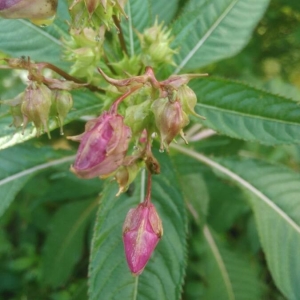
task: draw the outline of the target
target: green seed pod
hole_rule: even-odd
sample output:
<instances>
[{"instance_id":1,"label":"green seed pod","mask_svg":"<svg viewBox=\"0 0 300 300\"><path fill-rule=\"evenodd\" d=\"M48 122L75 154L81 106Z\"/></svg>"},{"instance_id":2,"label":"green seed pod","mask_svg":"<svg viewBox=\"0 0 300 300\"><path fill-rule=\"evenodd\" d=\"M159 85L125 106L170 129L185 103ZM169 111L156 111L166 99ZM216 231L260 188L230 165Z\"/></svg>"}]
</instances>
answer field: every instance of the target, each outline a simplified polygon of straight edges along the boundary
<instances>
[{"instance_id":1,"label":"green seed pod","mask_svg":"<svg viewBox=\"0 0 300 300\"><path fill-rule=\"evenodd\" d=\"M51 90L43 84L38 84L35 82L31 82L24 92L24 96L23 101L21 106L21 110L23 115L23 131L29 121L33 122L37 130L37 137L41 134L42 129L48 133L48 137L50 138L48 127L48 120L50 111L52 94Z\"/></svg>"}]
</instances>

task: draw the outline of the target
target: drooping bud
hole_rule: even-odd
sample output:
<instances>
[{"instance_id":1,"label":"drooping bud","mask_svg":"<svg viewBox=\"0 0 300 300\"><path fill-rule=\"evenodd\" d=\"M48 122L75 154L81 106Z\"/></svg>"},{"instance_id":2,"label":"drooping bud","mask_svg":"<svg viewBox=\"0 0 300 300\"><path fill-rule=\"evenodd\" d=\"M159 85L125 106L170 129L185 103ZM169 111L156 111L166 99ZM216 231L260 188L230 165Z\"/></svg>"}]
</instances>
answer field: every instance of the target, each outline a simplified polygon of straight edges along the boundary
<instances>
[{"instance_id":1,"label":"drooping bud","mask_svg":"<svg viewBox=\"0 0 300 300\"><path fill-rule=\"evenodd\" d=\"M127 263L133 275L140 275L145 267L159 241L163 234L162 222L153 204L144 202L144 203L139 204L137 208L130 209L126 217L123 227L123 239Z\"/></svg>"},{"instance_id":2,"label":"drooping bud","mask_svg":"<svg viewBox=\"0 0 300 300\"><path fill-rule=\"evenodd\" d=\"M122 166L119 168L114 176L116 180L119 185L119 190L116 196L118 196L122 193L126 192L128 190L129 186L135 179L139 171L142 164L142 160L140 159L134 159L131 163L130 159L132 158L128 157L126 157L124 162ZM126 161L127 159L128 163Z\"/></svg>"},{"instance_id":3,"label":"drooping bud","mask_svg":"<svg viewBox=\"0 0 300 300\"><path fill-rule=\"evenodd\" d=\"M80 141L80 144L74 164L71 169L79 178L91 178L99 176L106 176L117 170L122 164L128 148L129 141L131 137L131 131L129 127L124 124L122 115L112 114L105 112L96 119L87 122L84 133L78 136L68 137L70 140Z\"/></svg>"},{"instance_id":4,"label":"drooping bud","mask_svg":"<svg viewBox=\"0 0 300 300\"><path fill-rule=\"evenodd\" d=\"M195 93L191 88L186 85L183 85L178 89L177 94L178 99L182 105L182 107L183 111L187 114L191 114L198 117L205 119L205 118L197 114L194 109L197 103L197 98Z\"/></svg>"},{"instance_id":5,"label":"drooping bud","mask_svg":"<svg viewBox=\"0 0 300 300\"><path fill-rule=\"evenodd\" d=\"M189 120L185 112L183 111L181 103L178 101L171 102L168 98L160 98L155 100L151 108L154 114L155 122L159 132L161 140L161 145L160 147L162 151L164 148L168 149L168 146L179 133L183 139L184 137L182 130L189 122Z\"/></svg>"},{"instance_id":6,"label":"drooping bud","mask_svg":"<svg viewBox=\"0 0 300 300\"><path fill-rule=\"evenodd\" d=\"M37 25L48 25L52 23L57 9L58 0L0 0L0 17L11 19L21 19L25 18L30 20Z\"/></svg>"},{"instance_id":7,"label":"drooping bud","mask_svg":"<svg viewBox=\"0 0 300 300\"><path fill-rule=\"evenodd\" d=\"M63 134L63 126L64 120L68 113L71 109L73 105L73 101L72 96L69 92L65 91L60 91L56 90L54 98L53 96L53 108L58 119L58 123L60 127L60 132L62 136Z\"/></svg>"},{"instance_id":8,"label":"drooping bud","mask_svg":"<svg viewBox=\"0 0 300 300\"><path fill-rule=\"evenodd\" d=\"M38 84L34 82L31 82L24 92L24 96L23 101L21 106L21 110L23 115L23 130L29 121L33 122L37 130L37 136L39 136L42 130L48 133L50 139L50 135L48 129L48 120L50 111L52 94L51 90L43 84Z\"/></svg>"},{"instance_id":9,"label":"drooping bud","mask_svg":"<svg viewBox=\"0 0 300 300\"><path fill-rule=\"evenodd\" d=\"M170 46L171 42L173 39L171 36L171 31L163 28L163 24L158 25L157 20L156 20L155 24L151 27L145 30L143 34L138 34L141 46L142 52L142 60L146 66L157 66L161 64L174 64L173 57L175 51Z\"/></svg>"}]
</instances>

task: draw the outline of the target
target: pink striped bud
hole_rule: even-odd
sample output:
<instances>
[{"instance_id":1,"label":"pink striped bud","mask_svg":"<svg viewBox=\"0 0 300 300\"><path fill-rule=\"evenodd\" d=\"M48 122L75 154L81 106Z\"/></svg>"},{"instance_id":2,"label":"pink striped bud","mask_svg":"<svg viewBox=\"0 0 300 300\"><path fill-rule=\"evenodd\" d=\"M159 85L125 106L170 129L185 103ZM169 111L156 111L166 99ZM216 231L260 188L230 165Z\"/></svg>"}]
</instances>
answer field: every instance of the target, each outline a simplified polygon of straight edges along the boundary
<instances>
[{"instance_id":1,"label":"pink striped bud","mask_svg":"<svg viewBox=\"0 0 300 300\"><path fill-rule=\"evenodd\" d=\"M130 209L126 217L123 227L123 239L126 257L128 265L133 275L140 275L148 262L163 233L162 223L153 204L149 203L140 203L137 208Z\"/></svg>"},{"instance_id":2,"label":"pink striped bud","mask_svg":"<svg viewBox=\"0 0 300 300\"><path fill-rule=\"evenodd\" d=\"M70 140L80 141L80 145L77 154L75 162L71 169L79 178L91 178L99 176L107 177L113 172L116 171L123 161L128 148L129 141L131 137L131 131L129 127L124 124L122 115L112 114L105 112L97 118L87 122L84 133L78 136L68 137Z\"/></svg>"}]
</instances>

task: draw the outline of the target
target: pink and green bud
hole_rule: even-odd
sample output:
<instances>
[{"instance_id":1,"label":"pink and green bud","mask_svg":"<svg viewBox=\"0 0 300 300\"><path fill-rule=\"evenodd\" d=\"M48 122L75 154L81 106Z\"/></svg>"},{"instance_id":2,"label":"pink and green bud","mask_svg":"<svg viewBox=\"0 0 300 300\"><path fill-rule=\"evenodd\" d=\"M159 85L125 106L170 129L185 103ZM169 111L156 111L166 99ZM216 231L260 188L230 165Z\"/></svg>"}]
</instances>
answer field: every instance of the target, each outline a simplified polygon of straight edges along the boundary
<instances>
[{"instance_id":1,"label":"pink and green bud","mask_svg":"<svg viewBox=\"0 0 300 300\"><path fill-rule=\"evenodd\" d=\"M175 137L179 134L184 138L182 130L189 122L189 120L185 112L183 111L181 103L178 101L171 102L168 98L160 98L155 100L151 107L154 114L155 120L156 125L161 139L161 150L165 148L168 149L169 145Z\"/></svg>"},{"instance_id":2,"label":"pink and green bud","mask_svg":"<svg viewBox=\"0 0 300 300\"><path fill-rule=\"evenodd\" d=\"M144 202L144 203L139 204L137 208L130 209L126 217L123 227L123 239L126 258L129 268L133 275L140 275L144 269L158 243L163 234L163 229L161 220L153 204Z\"/></svg>"},{"instance_id":3,"label":"pink and green bud","mask_svg":"<svg viewBox=\"0 0 300 300\"><path fill-rule=\"evenodd\" d=\"M29 86L26 89L24 93L23 100L21 107L21 111L23 115L23 129L25 128L28 122L33 122L37 130L37 136L39 136L43 129L49 136L48 125L48 120L50 112L52 93L50 89L44 84L39 84L35 82L31 82Z\"/></svg>"},{"instance_id":4,"label":"pink and green bud","mask_svg":"<svg viewBox=\"0 0 300 300\"><path fill-rule=\"evenodd\" d=\"M71 169L78 177L87 179L97 177L99 176L104 177L108 176L115 171L122 165L128 146L131 136L131 131L129 127L124 124L122 115L112 114L105 112L97 118L87 122L84 133L78 136L68 137L70 140L80 141L80 144L75 161Z\"/></svg>"},{"instance_id":5,"label":"pink and green bud","mask_svg":"<svg viewBox=\"0 0 300 300\"><path fill-rule=\"evenodd\" d=\"M57 5L59 0L0 0L0 17L11 19L20 19L24 18L29 19L34 23L38 25L47 25L51 24L56 13Z\"/></svg>"}]
</instances>

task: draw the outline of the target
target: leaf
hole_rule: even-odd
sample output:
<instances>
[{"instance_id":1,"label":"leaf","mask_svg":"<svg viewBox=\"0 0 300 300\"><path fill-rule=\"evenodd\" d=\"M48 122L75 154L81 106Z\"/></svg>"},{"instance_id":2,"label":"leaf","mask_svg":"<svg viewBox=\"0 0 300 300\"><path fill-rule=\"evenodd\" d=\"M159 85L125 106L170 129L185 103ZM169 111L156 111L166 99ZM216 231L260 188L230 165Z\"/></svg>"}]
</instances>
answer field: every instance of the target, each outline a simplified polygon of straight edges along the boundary
<instances>
[{"instance_id":1,"label":"leaf","mask_svg":"<svg viewBox=\"0 0 300 300\"><path fill-rule=\"evenodd\" d=\"M94 115L100 112L103 106L103 102L99 99L97 95L91 92L82 90L72 92L74 103L74 108L70 111L65 120L65 124L66 124L83 116L88 115ZM16 130L15 128L9 126L12 122L12 116L3 116L0 120L1 135L0 138L0 149L4 149L33 138L36 136L36 132L35 128L30 128L30 123L24 131L23 135L21 129ZM57 122L52 118L50 116L49 129L52 130L56 129L58 126Z\"/></svg>"},{"instance_id":2,"label":"leaf","mask_svg":"<svg viewBox=\"0 0 300 300\"><path fill-rule=\"evenodd\" d=\"M201 121L205 125L219 132L235 138L260 142L271 145L286 143L292 143L296 144L300 143L300 106L294 101L262 91L256 89L243 84L220 79L211 78L207 79L202 79L191 83L191 86L197 95L198 101L196 112L206 117L206 121Z\"/></svg>"},{"instance_id":3,"label":"leaf","mask_svg":"<svg viewBox=\"0 0 300 300\"><path fill-rule=\"evenodd\" d=\"M14 199L16 195L28 180L28 179L41 170L66 163L70 163L74 158L74 156L65 156L70 154L70 152L53 151L52 149L46 147L40 148L28 145L21 146L15 147L6 150L0 151L0 200L1 198L0 207L0 216L2 215Z\"/></svg>"},{"instance_id":4,"label":"leaf","mask_svg":"<svg viewBox=\"0 0 300 300\"><path fill-rule=\"evenodd\" d=\"M277 286L288 299L295 300L299 298L300 290L299 284L300 276L299 272L300 264L300 259L296 254L300 246L300 188L299 184L300 178L299 174L285 168L271 165L255 160L243 160L237 161L229 160L225 160L221 163L247 182L258 197L251 197L251 201L254 211L259 234L262 246L266 256L269 269Z\"/></svg>"},{"instance_id":5,"label":"leaf","mask_svg":"<svg viewBox=\"0 0 300 300\"><path fill-rule=\"evenodd\" d=\"M0 18L0 25L1 29L0 34L0 51L1 51L14 57L29 56L34 60L39 61L44 61L55 64L64 69L65 69L70 65L61 59L61 56L63 48L60 40L61 36L67 34L67 29L65 22L68 16L66 3L59 1L58 16L53 25L46 28L39 27L26 20L20 19L4 19Z\"/></svg>"},{"instance_id":6,"label":"leaf","mask_svg":"<svg viewBox=\"0 0 300 300\"><path fill-rule=\"evenodd\" d=\"M114 198L117 191L116 186L108 186L102 197L94 232L89 273L89 290L90 300L107 299L167 299L180 299L185 267L186 249L186 221L184 203L170 164L164 153L162 164L162 170L163 174L153 177L152 200L163 222L164 234L143 273L136 278L131 275L126 263L122 240L122 224L129 209L137 206L141 199L140 182L136 179L134 192L132 196L124 194L118 198ZM157 154L161 158L162 154Z\"/></svg>"},{"instance_id":7,"label":"leaf","mask_svg":"<svg viewBox=\"0 0 300 300\"><path fill-rule=\"evenodd\" d=\"M265 253L269 269L277 286L288 299L297 300L300 293L300 285L299 287L300 275L299 271L300 265L300 260L297 254L300 246L300 174L294 172L288 169L252 159L221 159L214 161L194 151L175 145L174 148L213 168L219 173L224 175L245 189L251 196L251 202L255 215L258 231L263 249Z\"/></svg>"},{"instance_id":8,"label":"leaf","mask_svg":"<svg viewBox=\"0 0 300 300\"><path fill-rule=\"evenodd\" d=\"M201 256L201 265L202 275L207 283L204 294L204 298L207 300L223 299L234 300L234 299L243 300L262 299L262 285L258 277L258 273L255 269L252 263L247 256L237 251L236 248L234 252L227 248L224 242L216 235L212 232L208 226L204 226L203 231L203 252Z\"/></svg>"},{"instance_id":9,"label":"leaf","mask_svg":"<svg viewBox=\"0 0 300 300\"><path fill-rule=\"evenodd\" d=\"M158 1L154 0L150 0L151 13L152 17L152 23L154 23L155 19L158 18L158 23L164 22L164 24L167 24L171 22L175 15L178 9L179 4L179 0L164 0Z\"/></svg>"},{"instance_id":10,"label":"leaf","mask_svg":"<svg viewBox=\"0 0 300 300\"><path fill-rule=\"evenodd\" d=\"M55 288L56 287L64 285L70 276L75 266L82 254L83 244L84 240L83 240L86 227L92 216L98 203L98 200L87 200L85 201L78 201L62 206L52 219L50 232L45 243L42 259L42 268L43 284L48 285Z\"/></svg>"},{"instance_id":11,"label":"leaf","mask_svg":"<svg viewBox=\"0 0 300 300\"><path fill-rule=\"evenodd\" d=\"M150 8L149 10L150 5L149 0L129 0L126 5L125 9L128 19L123 18L121 25L129 56L132 56L140 52L140 46L138 38L136 31L142 33L147 26L149 25L150 21Z\"/></svg>"},{"instance_id":12,"label":"leaf","mask_svg":"<svg viewBox=\"0 0 300 300\"><path fill-rule=\"evenodd\" d=\"M175 71L177 75L181 70L188 71L194 70L220 60L234 55L242 49L247 44L256 25L262 16L269 2L268 0L224 0L202 1L195 0L190 2L189 9L184 12L176 21L173 25L173 35L176 37L172 45L174 49L179 49L176 59L178 66Z\"/></svg>"}]
</instances>

